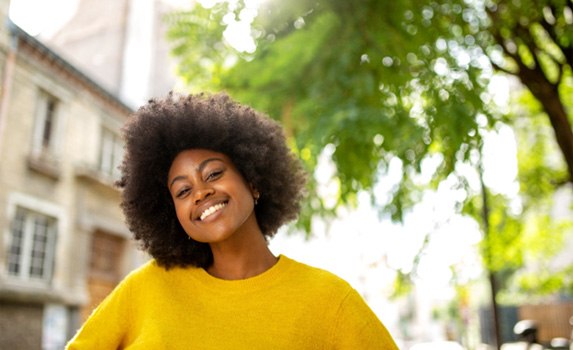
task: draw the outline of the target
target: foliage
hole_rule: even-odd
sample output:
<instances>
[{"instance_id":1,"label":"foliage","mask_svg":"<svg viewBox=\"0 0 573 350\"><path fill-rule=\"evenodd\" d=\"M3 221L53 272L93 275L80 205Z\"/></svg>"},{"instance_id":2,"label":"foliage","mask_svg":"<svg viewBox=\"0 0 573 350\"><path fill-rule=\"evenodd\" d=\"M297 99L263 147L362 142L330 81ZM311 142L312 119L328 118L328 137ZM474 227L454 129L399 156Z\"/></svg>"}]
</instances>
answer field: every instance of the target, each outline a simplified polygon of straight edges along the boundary
<instances>
[{"instance_id":1,"label":"foliage","mask_svg":"<svg viewBox=\"0 0 573 350\"><path fill-rule=\"evenodd\" d=\"M488 54L493 65L499 70L515 76L525 85L542 107L551 124L556 142L566 163L568 171L562 181L573 182L573 132L571 122L570 96L565 92L571 89L571 70L573 66L573 2L569 0L501 0L488 2L485 9L491 21L486 29L490 35L487 40L480 43Z\"/></svg>"},{"instance_id":2,"label":"foliage","mask_svg":"<svg viewBox=\"0 0 573 350\"><path fill-rule=\"evenodd\" d=\"M477 115L490 126L497 117L481 99L489 96L486 87L489 67L480 59L483 55L464 34L475 32L471 19L463 15L464 1L450 1L446 3L410 1L390 2L372 0L351 2L338 0L310 2L300 1L285 2L268 2L253 24L258 50L242 58L227 71L218 70L224 63L213 63L208 81L200 80L204 66L186 64L206 46L202 42L194 52L192 38L199 37L204 29L198 21L189 21L189 14L171 17L171 38L177 43L176 54L191 53L182 57L181 72L202 89L210 81L212 89L224 89L240 100L267 112L282 121L293 140L293 145L312 170L326 144L334 146L333 160L340 180L338 205L353 204L358 190L372 191L377 181L387 172L390 160L397 157L402 163L402 181L392 189L389 203L381 203L386 213L398 221L420 194L412 178L420 172L422 159L440 152L442 160L434 173L433 186L453 172L456 161L467 159L481 142ZM219 3L212 8L211 20L219 21L227 3ZM206 35L208 44L216 48L226 45L222 36L217 43L211 43L212 35ZM323 206L318 197L310 211L319 213Z\"/></svg>"},{"instance_id":3,"label":"foliage","mask_svg":"<svg viewBox=\"0 0 573 350\"><path fill-rule=\"evenodd\" d=\"M531 298L532 296L553 294L558 292L564 295L573 295L573 280L571 276L573 276L573 266L570 265L557 269L545 266L542 267L533 272L523 274L518 276L517 281L517 285L520 289L527 297Z\"/></svg>"},{"instance_id":4,"label":"foliage","mask_svg":"<svg viewBox=\"0 0 573 350\"><path fill-rule=\"evenodd\" d=\"M384 214L398 221L418 201L424 188L435 188L446 179L456 178L455 184L468 195L461 205L463 212L484 225L485 238L482 245L486 267L507 276L521 268L527 258L523 253L540 242L528 240L527 232L536 229L536 240L559 239L564 226L547 220L552 194L558 185L573 181L573 137L570 123L573 107L568 99L573 89L571 66L573 58L573 9L570 0L474 0L415 0L393 1L365 0L265 1L255 17L248 1L216 2L208 10L197 4L193 11L176 13L167 18L175 54L180 60L180 73L193 90L225 90L237 99L267 113L282 122L292 146L312 173L325 148L331 148L338 186L337 202L328 206L317 193L318 184L312 181L309 191L311 195L299 224L309 232L313 215L334 215L338 206L355 204L358 191L367 191ZM500 122L514 127L519 143L519 199L511 198L484 188L488 212L484 221L484 201L456 165L466 162L479 170L484 132L499 127ZM516 77L528 89L519 102L520 109L501 114L488 85L495 70ZM241 19L248 22L256 47L255 51L237 51L225 37ZM383 199L375 190L397 159L400 166L401 179ZM419 182L423 162L430 158L438 159L428 182ZM399 272L396 291L407 291L412 277Z\"/></svg>"},{"instance_id":5,"label":"foliage","mask_svg":"<svg viewBox=\"0 0 573 350\"><path fill-rule=\"evenodd\" d=\"M517 143L519 197L513 198L484 189L488 208L488 221L483 220L484 194L471 197L464 205L463 213L473 217L482 224L484 235L481 248L484 264L488 270L497 273L506 289L504 299L515 300L516 295L547 294L558 292L571 293L571 282L566 273L573 265L556 268L552 259L546 257L556 257L566 245L566 237L572 233L573 221L550 216L554 205L555 179L564 178L566 172L556 156L558 147L552 141L552 131L547 119L542 114L540 106L531 94L522 91L515 94L516 101L508 114L509 118L515 119L513 126ZM528 118L517 118L525 113Z\"/></svg>"},{"instance_id":6,"label":"foliage","mask_svg":"<svg viewBox=\"0 0 573 350\"><path fill-rule=\"evenodd\" d=\"M570 275L573 265L557 266L554 259L547 259L547 257L555 257L562 253L573 231L573 221L566 218L550 217L553 208L558 204L553 201L558 180L567 177L566 170L561 166L556 144L552 141L554 137L552 127L543 114L541 106L528 91L518 95L512 114L529 116L525 118L515 118L514 127L518 144L518 178L520 186L520 198L522 229L518 246L523 252L527 268L519 271L512 277L511 286L504 294L510 295L509 299L514 301L517 295L525 296L530 298L534 295L552 294L558 292L573 295L573 282ZM564 187L561 191L570 190Z\"/></svg>"}]
</instances>

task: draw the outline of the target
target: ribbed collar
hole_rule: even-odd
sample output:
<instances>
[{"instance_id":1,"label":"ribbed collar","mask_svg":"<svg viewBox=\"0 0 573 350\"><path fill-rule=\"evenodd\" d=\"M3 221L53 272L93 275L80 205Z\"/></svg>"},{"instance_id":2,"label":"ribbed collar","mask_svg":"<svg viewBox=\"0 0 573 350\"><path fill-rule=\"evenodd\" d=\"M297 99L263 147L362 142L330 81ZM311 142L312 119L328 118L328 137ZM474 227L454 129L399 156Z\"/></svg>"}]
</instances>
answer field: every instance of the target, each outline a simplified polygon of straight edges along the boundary
<instances>
[{"instance_id":1,"label":"ribbed collar","mask_svg":"<svg viewBox=\"0 0 573 350\"><path fill-rule=\"evenodd\" d=\"M191 276L204 286L212 290L228 293L241 293L268 288L278 283L296 263L294 261L283 255L279 255L278 260L271 268L260 274L246 279L234 280L226 280L215 277L209 274L203 268L192 268L188 270Z\"/></svg>"}]
</instances>

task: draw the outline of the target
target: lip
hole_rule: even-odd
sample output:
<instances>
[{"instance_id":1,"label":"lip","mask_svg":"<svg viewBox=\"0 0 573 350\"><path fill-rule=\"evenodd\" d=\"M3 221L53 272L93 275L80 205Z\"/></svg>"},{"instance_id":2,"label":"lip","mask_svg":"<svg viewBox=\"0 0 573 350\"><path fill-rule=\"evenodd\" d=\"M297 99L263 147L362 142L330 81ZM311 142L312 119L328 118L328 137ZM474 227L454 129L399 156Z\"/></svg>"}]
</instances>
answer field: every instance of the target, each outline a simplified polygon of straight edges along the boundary
<instances>
[{"instance_id":1,"label":"lip","mask_svg":"<svg viewBox=\"0 0 573 350\"><path fill-rule=\"evenodd\" d=\"M212 200L204 203L197 207L194 211L193 216L193 220L199 222L203 222L203 220L201 220L201 215L208 209L216 205L220 204L224 204L228 205L229 200L227 199L222 199L220 200ZM224 209L224 207L216 212L208 216L206 219L210 218L212 216L216 216L220 211Z\"/></svg>"}]
</instances>

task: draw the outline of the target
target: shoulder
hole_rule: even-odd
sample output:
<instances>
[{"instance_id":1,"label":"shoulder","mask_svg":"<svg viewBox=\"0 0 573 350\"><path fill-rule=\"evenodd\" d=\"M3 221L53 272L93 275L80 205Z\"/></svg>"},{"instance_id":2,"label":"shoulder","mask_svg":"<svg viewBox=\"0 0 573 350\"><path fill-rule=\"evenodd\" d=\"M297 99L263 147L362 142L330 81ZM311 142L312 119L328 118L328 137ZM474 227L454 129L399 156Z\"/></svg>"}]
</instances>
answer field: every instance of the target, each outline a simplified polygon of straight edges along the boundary
<instances>
[{"instance_id":1,"label":"shoulder","mask_svg":"<svg viewBox=\"0 0 573 350\"><path fill-rule=\"evenodd\" d=\"M161 267L155 259L151 259L146 262L132 271L128 276L134 276L145 275L162 273L168 271L163 267Z\"/></svg>"},{"instance_id":2,"label":"shoulder","mask_svg":"<svg viewBox=\"0 0 573 350\"><path fill-rule=\"evenodd\" d=\"M281 259L285 259L289 267L288 277L305 288L315 289L330 293L334 293L344 295L348 294L354 288L345 280L328 270L306 264L281 255Z\"/></svg>"},{"instance_id":3,"label":"shoulder","mask_svg":"<svg viewBox=\"0 0 573 350\"><path fill-rule=\"evenodd\" d=\"M281 255L280 258L285 260L289 268L299 274L301 274L304 276L310 276L322 280L331 282L336 283L347 283L346 281L335 274L325 269L307 264L307 263L300 262L284 255Z\"/></svg>"},{"instance_id":4,"label":"shoulder","mask_svg":"<svg viewBox=\"0 0 573 350\"><path fill-rule=\"evenodd\" d=\"M289 275L294 275L292 283L299 284L291 290L300 291L300 300L310 314L320 313L323 323L330 325L329 338L337 348L350 349L356 348L363 349L397 349L395 344L390 334L359 293L346 281L333 273L321 268L315 267L289 259L290 269ZM293 293L288 296L292 299L296 299L297 294Z\"/></svg>"},{"instance_id":5,"label":"shoulder","mask_svg":"<svg viewBox=\"0 0 573 350\"><path fill-rule=\"evenodd\" d=\"M150 260L141 265L133 270L127 274L123 280L127 282L131 282L139 280L146 279L152 276L162 275L165 271L165 269L159 266L155 260L156 259L150 259Z\"/></svg>"},{"instance_id":6,"label":"shoulder","mask_svg":"<svg viewBox=\"0 0 573 350\"><path fill-rule=\"evenodd\" d=\"M175 266L168 268L160 265L156 260L152 258L138 267L131 271L124 279L133 280L146 279L153 276L153 277L161 279L162 278L172 278L178 276L192 274L194 275L203 269L192 266L180 267L182 266Z\"/></svg>"},{"instance_id":7,"label":"shoulder","mask_svg":"<svg viewBox=\"0 0 573 350\"><path fill-rule=\"evenodd\" d=\"M178 268L166 269L158 264L155 259L150 259L150 260L141 265L130 272L125 276L119 286L128 287L135 285L140 286L144 285L159 284L163 283L177 274Z\"/></svg>"}]
</instances>

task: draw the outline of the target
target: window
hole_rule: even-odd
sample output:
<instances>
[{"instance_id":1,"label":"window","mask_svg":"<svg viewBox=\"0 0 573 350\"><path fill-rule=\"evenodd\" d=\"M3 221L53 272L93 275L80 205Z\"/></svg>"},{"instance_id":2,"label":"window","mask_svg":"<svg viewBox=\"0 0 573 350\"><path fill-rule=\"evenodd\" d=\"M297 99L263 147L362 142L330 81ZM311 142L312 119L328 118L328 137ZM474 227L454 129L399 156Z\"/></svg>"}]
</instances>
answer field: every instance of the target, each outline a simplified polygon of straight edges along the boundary
<instances>
[{"instance_id":1,"label":"window","mask_svg":"<svg viewBox=\"0 0 573 350\"><path fill-rule=\"evenodd\" d=\"M99 166L99 171L105 175L110 177L117 178L119 177L119 171L118 167L122 161L123 153L123 145L119 135L109 129L104 127L102 129L101 144Z\"/></svg>"},{"instance_id":2,"label":"window","mask_svg":"<svg viewBox=\"0 0 573 350\"><path fill-rule=\"evenodd\" d=\"M60 103L58 99L45 92L40 91L37 111L36 128L34 136L34 150L36 154L46 155L54 154L56 150L57 134L58 111Z\"/></svg>"},{"instance_id":3,"label":"window","mask_svg":"<svg viewBox=\"0 0 573 350\"><path fill-rule=\"evenodd\" d=\"M11 230L11 239L8 246L7 263L8 274L30 280L51 281L54 258L54 254L57 231L57 219L20 207L17 207Z\"/></svg>"}]
</instances>

